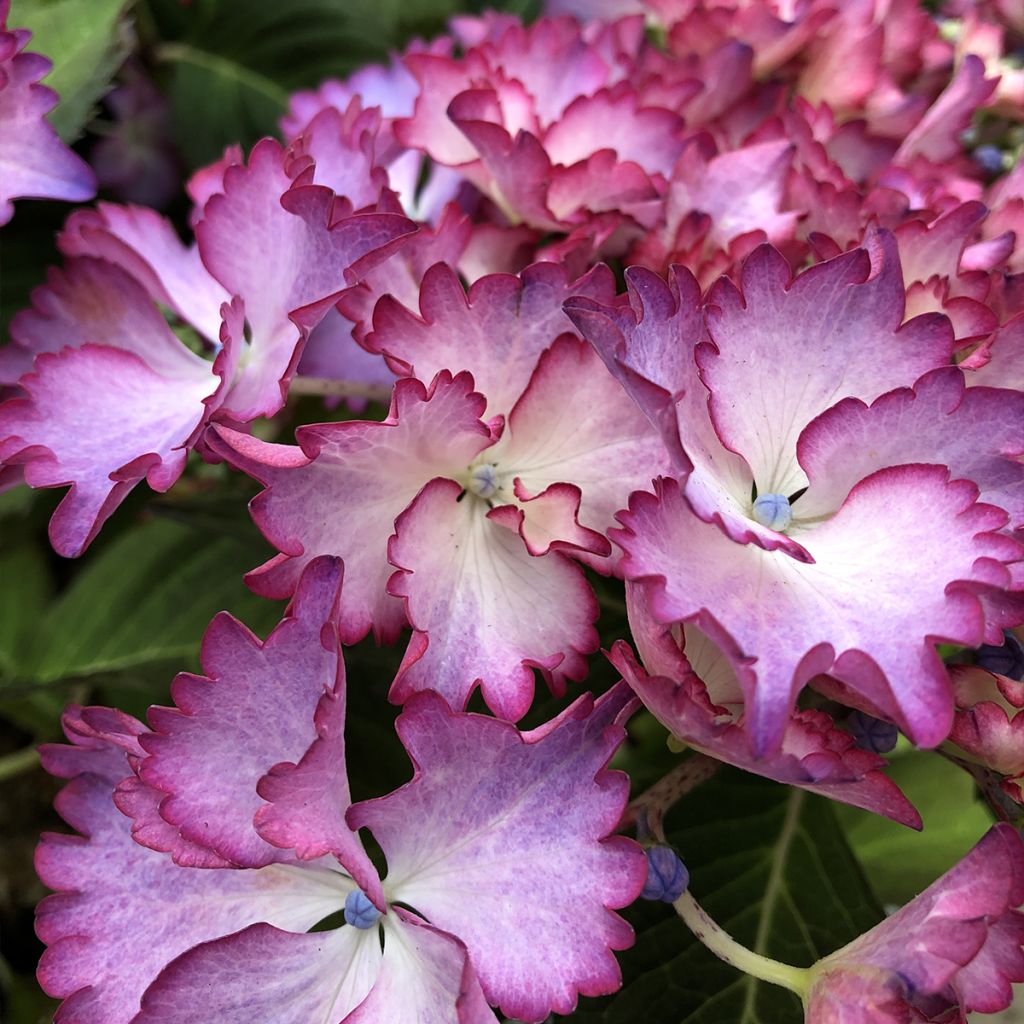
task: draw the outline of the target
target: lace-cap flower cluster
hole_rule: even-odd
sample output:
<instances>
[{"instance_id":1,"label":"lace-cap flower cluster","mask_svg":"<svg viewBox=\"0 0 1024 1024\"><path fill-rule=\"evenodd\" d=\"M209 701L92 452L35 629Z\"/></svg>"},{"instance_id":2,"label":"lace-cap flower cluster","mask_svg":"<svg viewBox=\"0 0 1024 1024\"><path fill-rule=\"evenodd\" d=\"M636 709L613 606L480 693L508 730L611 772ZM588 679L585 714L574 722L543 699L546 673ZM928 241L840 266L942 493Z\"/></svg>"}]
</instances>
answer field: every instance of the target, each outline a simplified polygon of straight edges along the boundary
<instances>
[{"instance_id":1,"label":"lace-cap flower cluster","mask_svg":"<svg viewBox=\"0 0 1024 1024\"><path fill-rule=\"evenodd\" d=\"M144 723L111 708L71 706L63 718L68 744L43 747L45 769L66 781L56 807L77 835L45 834L36 867L53 894L39 906L40 980L68 1024L187 1024L197 1011L218 1022L539 1022L622 985L616 954L635 938L620 911L641 896L670 904L717 956L798 993L811 1024L961 1020L1008 1006L1024 972L1024 847L1011 824L997 824L959 865L867 933L812 965L783 965L737 946L694 901L703 883L660 835L626 838L628 777L608 767L634 714L652 715L693 757L714 760L921 829L921 815L886 772L897 738L967 767L1008 819L1024 815L1024 656L1024 164L964 131L983 113L988 125L1024 121L1020 72L1008 56L1024 39L1024 21L1012 3L949 2L939 20L917 1L554 0L532 25L505 14L455 17L447 34L291 99L280 134L198 170L188 182L191 239L155 210L106 202L71 212L57 242L64 260L15 318L0 360L0 486L67 487L49 525L57 553L81 556L137 483L167 492L198 459L259 482L250 515L275 553L245 578L256 595L291 602L266 642L224 612L208 626L200 675L182 674ZM0 2L0 221L20 196L91 200L93 174L42 120L54 99ZM345 758L345 648L368 636L405 649L388 691L413 777L389 794L352 802ZM623 585L629 637L607 636L598 598ZM620 680L596 697L578 691L603 643ZM561 704L545 724L522 731L539 678ZM307 422L295 398L326 395L323 423Z\"/></svg>"}]
</instances>

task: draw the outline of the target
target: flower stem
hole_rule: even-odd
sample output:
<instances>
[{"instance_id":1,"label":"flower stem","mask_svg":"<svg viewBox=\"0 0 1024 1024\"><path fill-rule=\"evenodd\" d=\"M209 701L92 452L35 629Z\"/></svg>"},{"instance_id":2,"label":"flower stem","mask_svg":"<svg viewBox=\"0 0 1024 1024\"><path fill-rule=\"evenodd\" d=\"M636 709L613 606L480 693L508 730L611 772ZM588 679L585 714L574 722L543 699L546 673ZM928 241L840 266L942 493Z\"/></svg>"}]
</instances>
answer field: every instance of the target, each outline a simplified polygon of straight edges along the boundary
<instances>
[{"instance_id":1,"label":"flower stem","mask_svg":"<svg viewBox=\"0 0 1024 1024\"><path fill-rule=\"evenodd\" d=\"M678 800L716 773L722 763L697 751L680 763L647 790L629 804L619 826L620 831L635 825L641 831L640 838L644 837L642 833L651 835L660 842L665 842L664 821L666 815Z\"/></svg>"},{"instance_id":2,"label":"flower stem","mask_svg":"<svg viewBox=\"0 0 1024 1024\"><path fill-rule=\"evenodd\" d=\"M786 988L804 998L809 988L809 970L788 965L763 956L741 945L717 925L699 905L690 893L686 890L673 905L680 917L703 944L721 960L758 979Z\"/></svg>"},{"instance_id":3,"label":"flower stem","mask_svg":"<svg viewBox=\"0 0 1024 1024\"><path fill-rule=\"evenodd\" d=\"M0 757L0 781L9 778L31 769L39 762L39 755L35 746L30 746L20 750Z\"/></svg>"}]
</instances>

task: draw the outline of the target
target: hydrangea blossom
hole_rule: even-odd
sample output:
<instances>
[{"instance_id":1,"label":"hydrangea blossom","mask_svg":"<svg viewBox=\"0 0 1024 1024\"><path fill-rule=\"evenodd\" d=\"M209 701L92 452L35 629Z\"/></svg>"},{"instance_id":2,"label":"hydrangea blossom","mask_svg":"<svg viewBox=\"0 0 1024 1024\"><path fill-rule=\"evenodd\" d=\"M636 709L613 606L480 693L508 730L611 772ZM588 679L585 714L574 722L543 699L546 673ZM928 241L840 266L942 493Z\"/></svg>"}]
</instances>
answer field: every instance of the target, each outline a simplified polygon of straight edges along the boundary
<instances>
[{"instance_id":1,"label":"hydrangea blossom","mask_svg":"<svg viewBox=\"0 0 1024 1024\"><path fill-rule=\"evenodd\" d=\"M267 488L252 504L253 517L281 554L250 575L250 583L265 596L288 596L303 565L319 554L339 555L349 568L349 600L342 612L342 639L352 644L372 629L379 639L391 643L407 619L415 630L391 693L396 702L429 687L461 709L478 683L489 707L505 719L519 720L533 701L533 668L539 669L557 694L586 671L584 655L596 649L596 605L580 569L565 556L571 552L607 571L614 567L605 533L629 492L649 481L661 458L657 437L589 347L574 336L560 306L571 293L610 298L611 280L599 270L576 282L555 265L539 264L514 277L494 274L478 280L466 296L452 271L437 265L424 276L420 317L386 297L378 305L369 346L384 353L395 371L412 375L396 383L389 417L383 422L351 422L300 427L297 448L265 443L218 426L209 443L230 462L257 477Z\"/></svg>"},{"instance_id":2,"label":"hydrangea blossom","mask_svg":"<svg viewBox=\"0 0 1024 1024\"><path fill-rule=\"evenodd\" d=\"M724 278L708 296L706 329L693 279L677 268L669 285L639 268L628 273L631 307L604 307L574 299L568 312L665 437L683 482L664 480L652 494L634 494L615 540L624 548L623 572L641 585L656 621L694 623L721 648L740 680L754 752L762 755L778 748L795 696L812 677L828 673L860 694L923 746L941 743L952 725L952 688L932 645L937 638L972 646L991 639L1023 613L1013 569L1023 550L1004 528L1019 526L1020 451L1020 413L1008 411L1022 396L1011 391L966 389L961 371L949 366L950 338L946 322L923 316L903 325L903 288L893 240L881 235L872 246L817 265L794 279L773 249L762 247L745 262L739 287ZM789 523L777 517L782 502L792 507ZM770 511L757 502L764 494L774 497Z\"/></svg>"},{"instance_id":3,"label":"hydrangea blossom","mask_svg":"<svg viewBox=\"0 0 1024 1024\"><path fill-rule=\"evenodd\" d=\"M0 462L22 466L30 486L72 486L50 524L54 548L69 557L81 553L129 490L143 478L158 492L173 485L211 417L240 424L280 409L306 337L342 291L364 270L385 259L413 224L391 213L350 214L327 189L290 180L283 149L269 140L255 147L248 166L228 167L221 191L207 202L194 247L186 249L169 223L149 210L108 205L72 217L61 241L70 262L34 294L34 308L20 313L13 327L15 344L5 351L0 370L6 383L17 383L22 395L0 405ZM190 350L175 334L153 302L167 306L204 339L213 361ZM252 251L263 253L259 264L247 258Z\"/></svg>"},{"instance_id":4,"label":"hydrangea blossom","mask_svg":"<svg viewBox=\"0 0 1024 1024\"><path fill-rule=\"evenodd\" d=\"M85 1014L109 1023L189 1021L199 992L206 1012L223 1021L284 1020L494 1021L488 1002L526 1022L573 1010L578 993L597 994L617 988L620 973L611 951L629 945L632 931L613 911L635 899L646 878L646 859L631 840L609 836L626 804L626 778L604 767L624 735L619 721L634 709L627 689L620 686L596 702L582 696L553 721L526 735L494 718L453 712L437 694L421 694L405 708L397 728L416 770L411 781L390 795L351 806L344 762L345 680L336 628L341 569L337 560L319 559L308 566L287 616L264 645L226 614L214 622L203 645L207 677L181 676L174 688L179 707L152 712L153 731L125 715L105 709L71 709L64 724L72 746L45 749L47 769L69 780L58 806L82 837L44 835L36 861L43 880L59 892L40 907L39 932L49 946L39 972L46 990L66 1000L61 1014L71 1020ZM389 863L382 883L357 834L369 827ZM317 922L341 910L346 924L333 930L307 932ZM275 740L268 744L266 722L274 721Z\"/></svg>"},{"instance_id":5,"label":"hydrangea blossom","mask_svg":"<svg viewBox=\"0 0 1024 1024\"><path fill-rule=\"evenodd\" d=\"M852 943L818 962L811 971L811 984L806 1003L806 1024L879 1024L960 1019L968 1012L993 1013L1008 1007L1012 998L1011 983L1024 981L1024 916L1018 908L1024 903L1024 849L1019 834L1008 825L996 825L962 861L904 907Z\"/></svg>"}]
</instances>

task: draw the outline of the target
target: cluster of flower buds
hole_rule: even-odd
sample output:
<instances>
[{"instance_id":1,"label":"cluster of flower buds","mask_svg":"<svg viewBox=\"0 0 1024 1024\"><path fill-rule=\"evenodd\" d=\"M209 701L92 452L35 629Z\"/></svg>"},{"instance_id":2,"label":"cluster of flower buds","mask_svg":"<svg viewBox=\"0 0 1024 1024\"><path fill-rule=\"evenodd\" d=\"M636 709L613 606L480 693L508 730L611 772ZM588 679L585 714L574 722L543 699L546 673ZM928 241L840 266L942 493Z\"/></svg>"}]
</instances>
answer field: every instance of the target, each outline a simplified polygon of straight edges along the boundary
<instances>
[{"instance_id":1,"label":"cluster of flower buds","mask_svg":"<svg viewBox=\"0 0 1024 1024\"><path fill-rule=\"evenodd\" d=\"M247 473L262 485L250 513L277 554L246 577L256 594L292 601L285 619L264 644L228 615L213 620L203 645L204 676L182 675L146 725L110 708L70 708L64 719L70 745L45 748L45 767L68 782L57 808L81 837L45 836L38 873L57 893L40 906L41 980L68 1022L187 1024L197 991L212 1021L448 1022L541 1021L622 983L614 954L633 938L618 910L642 895L668 902L724 960L799 992L812 1024L958 1020L1007 1006L1024 974L1024 844L1010 825L998 825L958 866L880 926L806 970L743 957L691 899L687 872L672 850L617 836L628 780L606 768L640 702L678 739L705 756L920 828L920 815L884 771L898 732L995 781L1010 808L1024 802L1024 655L1014 630L1024 622L1024 167L1011 165L1024 109L1024 76L1006 57L1024 38L1024 18L1011 0L953 0L938 18L916 0L555 0L532 25L502 14L455 18L447 35L292 99L281 134L200 170L189 180L192 240L151 209L105 203L72 213L57 241L65 260L12 322L12 343L0 353L0 486L68 487L49 528L57 552L79 556L136 483L165 492L195 456ZM0 33L0 163L17 168L4 181L0 217L14 195L89 198L91 174L41 119L54 98L36 82L46 68L17 30ZM414 778L392 794L352 804L345 766L343 648L372 633L379 643L408 642L390 692ZM558 698L586 676L600 610L586 572L624 579L631 634L609 652L623 680L597 700L580 695L546 726L522 733L538 674ZM252 432L296 394L391 402L386 418L302 424L291 445ZM465 711L477 688L492 717ZM369 830L384 859L372 861L359 830ZM963 650L948 666L937 645Z\"/></svg>"}]
</instances>

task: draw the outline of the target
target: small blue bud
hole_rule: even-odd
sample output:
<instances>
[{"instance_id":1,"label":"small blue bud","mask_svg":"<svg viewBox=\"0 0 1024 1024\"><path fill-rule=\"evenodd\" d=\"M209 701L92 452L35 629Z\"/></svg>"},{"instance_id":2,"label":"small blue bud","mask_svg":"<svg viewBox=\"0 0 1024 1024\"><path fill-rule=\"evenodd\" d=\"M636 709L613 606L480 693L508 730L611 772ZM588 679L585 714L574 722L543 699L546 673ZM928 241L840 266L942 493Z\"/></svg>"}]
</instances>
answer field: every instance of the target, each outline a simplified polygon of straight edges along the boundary
<instances>
[{"instance_id":1,"label":"small blue bud","mask_svg":"<svg viewBox=\"0 0 1024 1024\"><path fill-rule=\"evenodd\" d=\"M986 645L979 647L976 656L976 665L989 671L1018 681L1024 679L1024 647L1012 633L1006 632L1004 636L1005 641L1002 646Z\"/></svg>"},{"instance_id":2,"label":"small blue bud","mask_svg":"<svg viewBox=\"0 0 1024 1024\"><path fill-rule=\"evenodd\" d=\"M361 929L371 929L381 917L381 913L361 890L356 888L347 895L344 910L344 918L348 924Z\"/></svg>"},{"instance_id":3,"label":"small blue bud","mask_svg":"<svg viewBox=\"0 0 1024 1024\"><path fill-rule=\"evenodd\" d=\"M647 850L648 868L647 880L641 893L641 898L672 903L679 898L689 885L689 874L681 860L674 850L666 846L656 846Z\"/></svg>"},{"instance_id":4,"label":"small blue bud","mask_svg":"<svg viewBox=\"0 0 1024 1024\"><path fill-rule=\"evenodd\" d=\"M986 144L977 147L973 152L974 159L986 173L993 176L1002 173L1004 166L1002 150L993 145Z\"/></svg>"},{"instance_id":5,"label":"small blue bud","mask_svg":"<svg viewBox=\"0 0 1024 1024\"><path fill-rule=\"evenodd\" d=\"M763 526L781 532L789 526L792 520L792 509L788 498L784 495L776 493L766 493L759 496L754 502L752 512L754 520Z\"/></svg>"},{"instance_id":6,"label":"small blue bud","mask_svg":"<svg viewBox=\"0 0 1024 1024\"><path fill-rule=\"evenodd\" d=\"M898 736L898 728L893 724L879 719L860 711L853 711L847 720L846 724L849 732L853 735L856 744L859 748L879 754L890 752L895 747Z\"/></svg>"},{"instance_id":7,"label":"small blue bud","mask_svg":"<svg viewBox=\"0 0 1024 1024\"><path fill-rule=\"evenodd\" d=\"M477 466L472 470L468 485L469 490L485 500L493 497L500 488L500 482L498 478L497 469L494 464L486 463Z\"/></svg>"}]
</instances>

